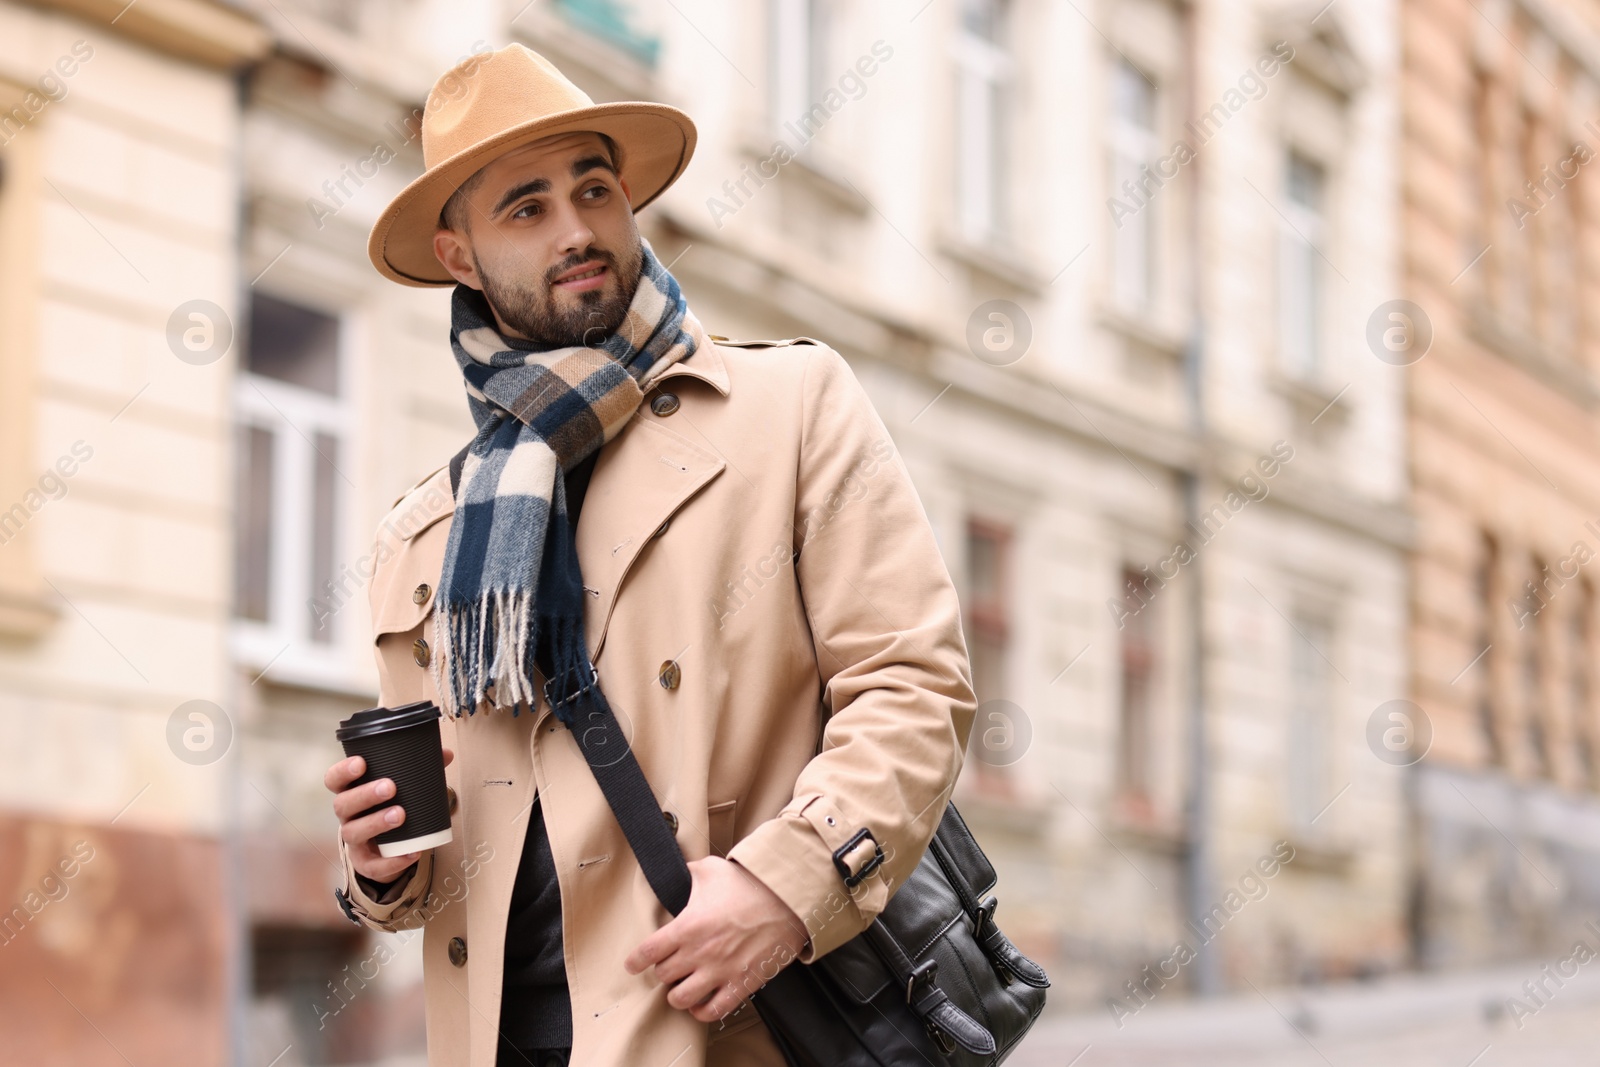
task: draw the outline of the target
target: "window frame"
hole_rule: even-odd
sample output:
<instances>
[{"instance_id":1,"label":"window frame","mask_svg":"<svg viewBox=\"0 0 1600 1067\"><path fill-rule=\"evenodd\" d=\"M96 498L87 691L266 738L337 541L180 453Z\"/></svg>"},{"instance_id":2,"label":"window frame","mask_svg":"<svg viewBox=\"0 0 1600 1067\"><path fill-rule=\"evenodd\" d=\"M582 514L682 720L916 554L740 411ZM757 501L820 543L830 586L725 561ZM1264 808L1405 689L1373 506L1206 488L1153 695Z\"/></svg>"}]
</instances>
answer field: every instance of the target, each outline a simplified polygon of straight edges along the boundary
<instances>
[{"instance_id":1,"label":"window frame","mask_svg":"<svg viewBox=\"0 0 1600 1067\"><path fill-rule=\"evenodd\" d=\"M1153 812L1158 792L1156 788L1157 762L1156 738L1161 724L1158 704L1162 683L1161 674L1164 621L1159 609L1159 598L1152 597L1149 603L1142 603L1139 611L1119 627L1117 655L1117 720L1114 789L1123 804L1148 821ZM1134 645L1141 646L1147 657L1143 672L1142 706L1139 710L1140 737L1132 737L1130 729L1130 647ZM1133 564L1124 564L1120 571L1119 591L1124 598L1142 599L1137 592L1149 579ZM1131 773L1135 763L1140 769L1138 776Z\"/></svg>"},{"instance_id":2,"label":"window frame","mask_svg":"<svg viewBox=\"0 0 1600 1067\"><path fill-rule=\"evenodd\" d=\"M1288 682L1287 717L1285 723L1285 809L1290 827L1302 840L1330 837L1328 824L1317 825L1336 795L1331 786L1338 776L1335 742L1339 735L1339 699L1334 685L1339 631L1337 616L1329 607L1301 605L1291 613L1289 628L1290 651L1285 663ZM1315 666L1316 691L1302 684L1307 674L1300 669L1301 662ZM1320 646L1312 635L1323 637Z\"/></svg>"},{"instance_id":3,"label":"window frame","mask_svg":"<svg viewBox=\"0 0 1600 1067\"><path fill-rule=\"evenodd\" d=\"M1106 170L1109 200L1125 197L1122 180L1125 171L1137 186L1141 165L1154 166L1161 157L1165 99L1161 83L1149 72L1121 54L1110 57L1106 115ZM1106 274L1111 306L1125 314L1147 315L1158 307L1161 281L1158 271L1161 255L1161 223L1157 198L1151 197L1121 224L1108 219L1111 230L1108 246L1110 269ZM1129 71L1150 89L1150 126L1141 129L1120 113L1118 80ZM1127 243L1126 226L1136 225L1142 237L1142 276L1138 298L1130 298L1123 285L1126 262L1122 250Z\"/></svg>"},{"instance_id":4,"label":"window frame","mask_svg":"<svg viewBox=\"0 0 1600 1067\"><path fill-rule=\"evenodd\" d=\"M834 13L831 9L831 0L767 0L769 75L767 89L767 121L774 135L787 142L794 136L785 123L801 124L805 115L820 102L822 86L828 84L827 64L831 55L831 36ZM827 131L825 127L798 148L803 152L815 138Z\"/></svg>"},{"instance_id":5,"label":"window frame","mask_svg":"<svg viewBox=\"0 0 1600 1067\"><path fill-rule=\"evenodd\" d=\"M1291 380L1314 384L1328 379L1332 353L1329 342L1331 288L1325 259L1335 228L1332 218L1334 176L1330 164L1291 142L1283 144L1280 159L1281 214L1276 229L1276 343L1281 371ZM1301 260L1299 265L1308 267L1309 292L1305 294L1303 313L1310 318L1309 328L1299 340L1307 342L1308 352L1293 353L1289 339L1293 331L1289 320L1294 311L1289 302L1291 252ZM1317 169L1320 203L1314 207L1294 200L1291 191L1291 175L1297 159Z\"/></svg>"},{"instance_id":6,"label":"window frame","mask_svg":"<svg viewBox=\"0 0 1600 1067\"><path fill-rule=\"evenodd\" d=\"M338 393L333 395L250 372L243 357L233 386L231 415L237 450L244 428L267 430L273 443L267 622L241 617L238 603L230 603L231 644L236 662L280 682L342 692L366 692L370 687L353 666L358 621L346 609L360 594L360 588L337 604L324 623L331 628L330 640L318 641L314 636L312 604L318 593L313 584L316 465L319 460L331 466L336 480L331 517L329 568L336 583L358 499L346 471L356 444L355 407L348 386L354 332L350 314L325 308L296 294L271 292L264 295L333 317L339 334L336 346ZM337 454L329 458L314 442L323 434L333 438ZM230 563L239 567L237 543Z\"/></svg>"},{"instance_id":7,"label":"window frame","mask_svg":"<svg viewBox=\"0 0 1600 1067\"><path fill-rule=\"evenodd\" d=\"M1010 40L1014 36L1015 6L1012 0L959 0L950 49L953 71L952 103L954 203L957 230L963 239L978 245L1003 245L1011 230L1010 205L1005 169L1010 155L1010 124L1004 119L1018 65ZM996 40L988 40L970 31L963 22L965 3L994 3L998 9ZM966 150L981 145L983 150Z\"/></svg>"}]
</instances>

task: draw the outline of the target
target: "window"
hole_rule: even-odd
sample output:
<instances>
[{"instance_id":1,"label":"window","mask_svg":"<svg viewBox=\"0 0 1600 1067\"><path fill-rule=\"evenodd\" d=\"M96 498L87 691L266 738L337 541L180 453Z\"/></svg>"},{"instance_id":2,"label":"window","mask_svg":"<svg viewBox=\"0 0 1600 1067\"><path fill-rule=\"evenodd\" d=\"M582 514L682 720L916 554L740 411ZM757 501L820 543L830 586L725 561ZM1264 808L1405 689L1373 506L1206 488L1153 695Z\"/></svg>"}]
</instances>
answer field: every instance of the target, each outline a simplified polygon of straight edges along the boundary
<instances>
[{"instance_id":1,"label":"window","mask_svg":"<svg viewBox=\"0 0 1600 1067\"><path fill-rule=\"evenodd\" d=\"M1009 528L978 519L971 519L968 524L967 557L968 581L968 624L974 687L979 703L1005 696L1005 662L1010 630L1010 606L1007 591L1007 577L1010 536Z\"/></svg>"},{"instance_id":2,"label":"window","mask_svg":"<svg viewBox=\"0 0 1600 1067\"><path fill-rule=\"evenodd\" d=\"M569 22L630 54L632 58L648 66L654 67L659 57L661 39L653 32L640 24L638 5L621 0L557 0L556 7Z\"/></svg>"},{"instance_id":3,"label":"window","mask_svg":"<svg viewBox=\"0 0 1600 1067\"><path fill-rule=\"evenodd\" d=\"M1324 266L1321 249L1326 244L1325 199L1325 175L1322 166L1296 152L1290 152L1286 160L1284 217L1279 242L1279 345L1285 373L1306 382L1317 379L1322 371L1322 339L1325 291Z\"/></svg>"},{"instance_id":4,"label":"window","mask_svg":"<svg viewBox=\"0 0 1600 1067\"><path fill-rule=\"evenodd\" d=\"M1113 66L1109 126L1109 195L1131 209L1131 213L1119 211L1111 225L1111 285L1113 302L1123 310L1136 313L1146 311L1152 302L1156 286L1157 226L1156 182L1146 175L1143 168L1154 165L1160 153L1157 129L1158 93L1150 78L1126 60L1119 58Z\"/></svg>"},{"instance_id":5,"label":"window","mask_svg":"<svg viewBox=\"0 0 1600 1067\"><path fill-rule=\"evenodd\" d=\"M1000 239L1006 226L1003 163L1008 149L1005 118L1006 87L1012 72L1012 59L1005 45L1008 4L1003 0L959 0L960 19L954 43L956 74L955 114L956 190L957 215L962 235L973 242L992 243Z\"/></svg>"},{"instance_id":6,"label":"window","mask_svg":"<svg viewBox=\"0 0 1600 1067\"><path fill-rule=\"evenodd\" d=\"M788 142L796 140L796 134L785 126L790 124L807 134L806 143L816 130L810 123L810 112L819 103L829 81L829 0L769 0L770 36L770 118L774 130Z\"/></svg>"},{"instance_id":7,"label":"window","mask_svg":"<svg viewBox=\"0 0 1600 1067\"><path fill-rule=\"evenodd\" d=\"M1505 232L1511 239L1504 250L1503 269L1498 281L1504 296L1503 311L1510 323L1531 334L1536 328L1536 273L1539 266L1536 259L1538 220L1536 216L1519 230L1514 226ZM1538 120L1531 111L1524 110L1516 115L1515 166L1519 175L1536 176L1544 161L1538 159ZM1526 189L1519 184L1509 190L1508 197L1526 198Z\"/></svg>"},{"instance_id":8,"label":"window","mask_svg":"<svg viewBox=\"0 0 1600 1067\"><path fill-rule=\"evenodd\" d=\"M1137 570L1125 569L1122 575L1124 589L1129 591L1127 603L1140 605L1138 611L1126 616L1119 632L1121 673L1117 762L1118 790L1131 807L1145 814L1149 813L1151 786L1151 749L1153 738L1152 707L1157 659L1155 640L1155 603L1144 604L1141 591L1148 579Z\"/></svg>"},{"instance_id":9,"label":"window","mask_svg":"<svg viewBox=\"0 0 1600 1067\"><path fill-rule=\"evenodd\" d=\"M1531 773L1539 778L1548 776L1550 767L1548 756L1546 733L1544 725L1541 695L1543 668L1541 652L1536 637L1530 635L1523 650L1524 720L1528 756Z\"/></svg>"},{"instance_id":10,"label":"window","mask_svg":"<svg viewBox=\"0 0 1600 1067\"><path fill-rule=\"evenodd\" d=\"M1492 84L1486 72L1474 71L1468 106L1467 122L1470 139L1470 149L1464 153L1462 172L1467 204L1464 254L1466 263L1476 259L1493 240L1494 209L1492 188L1493 162Z\"/></svg>"},{"instance_id":11,"label":"window","mask_svg":"<svg viewBox=\"0 0 1600 1067\"><path fill-rule=\"evenodd\" d=\"M1491 666L1502 654L1494 651L1495 573L1499 561L1498 544L1491 535L1484 533L1481 537L1480 561L1475 576L1477 607L1477 633L1472 654L1477 657L1471 668L1475 671L1476 689L1476 709L1481 739L1490 764L1503 763L1503 753L1498 730L1493 685L1494 672Z\"/></svg>"},{"instance_id":12,"label":"window","mask_svg":"<svg viewBox=\"0 0 1600 1067\"><path fill-rule=\"evenodd\" d=\"M338 643L339 611L355 594L349 572L336 582L340 516L350 484L341 471L346 459L347 412L340 396L340 322L335 316L263 294L252 296L244 370L234 389L238 439L234 604L243 659L262 668L279 661L288 672L324 672L331 668L330 653Z\"/></svg>"},{"instance_id":13,"label":"window","mask_svg":"<svg viewBox=\"0 0 1600 1067\"><path fill-rule=\"evenodd\" d=\"M1590 636L1594 606L1594 588L1585 580L1577 587L1578 602L1569 620L1568 639L1568 652L1570 719L1574 747L1583 787L1593 789L1597 787L1593 723L1590 705Z\"/></svg>"},{"instance_id":14,"label":"window","mask_svg":"<svg viewBox=\"0 0 1600 1067\"><path fill-rule=\"evenodd\" d=\"M362 930L253 923L251 930L251 1029L263 1045L274 1040L294 1043L293 1064L321 1065L376 1061L386 1041L378 1004L359 1005L360 999L377 998L366 990L380 963Z\"/></svg>"},{"instance_id":15,"label":"window","mask_svg":"<svg viewBox=\"0 0 1600 1067\"><path fill-rule=\"evenodd\" d=\"M1290 664L1291 692L1288 729L1288 782L1290 822L1301 833L1310 833L1313 821L1332 798L1331 783L1330 749L1333 703L1331 655L1333 630L1327 617L1303 612L1296 614L1292 628Z\"/></svg>"},{"instance_id":16,"label":"window","mask_svg":"<svg viewBox=\"0 0 1600 1067\"><path fill-rule=\"evenodd\" d=\"M1011 537L1010 527L972 517L967 524L967 555L966 626L974 689L979 708L969 740L971 775L978 789L1007 794L1010 788L1005 769L1021 752L1012 746L1027 739L1018 735L1011 711L1002 701L1009 693L1007 672L1012 610L1009 584Z\"/></svg>"},{"instance_id":17,"label":"window","mask_svg":"<svg viewBox=\"0 0 1600 1067\"><path fill-rule=\"evenodd\" d=\"M1552 770L1545 719L1546 712L1543 688L1546 670L1544 642L1547 636L1549 615L1542 611L1522 632L1522 678L1523 694L1522 709L1527 753L1531 774L1540 777L1548 777ZM1532 559L1532 573L1535 580L1530 587L1530 594L1539 577L1545 573L1545 565L1539 557Z\"/></svg>"}]
</instances>

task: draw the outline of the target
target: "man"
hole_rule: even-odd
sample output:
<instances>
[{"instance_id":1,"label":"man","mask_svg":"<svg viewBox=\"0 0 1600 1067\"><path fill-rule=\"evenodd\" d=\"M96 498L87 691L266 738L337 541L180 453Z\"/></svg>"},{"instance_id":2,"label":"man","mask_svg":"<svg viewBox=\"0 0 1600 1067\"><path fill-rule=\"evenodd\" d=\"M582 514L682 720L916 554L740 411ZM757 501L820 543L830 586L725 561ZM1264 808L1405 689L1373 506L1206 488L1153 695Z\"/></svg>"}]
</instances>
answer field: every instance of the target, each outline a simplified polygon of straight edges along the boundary
<instances>
[{"instance_id":1,"label":"man","mask_svg":"<svg viewBox=\"0 0 1600 1067\"><path fill-rule=\"evenodd\" d=\"M381 858L370 839L404 820L387 779L352 787L364 768L353 758L328 769L348 875L340 901L353 918L382 931L423 926L429 1064L702 1065L783 1063L747 998L783 964L816 961L863 930L916 865L945 808L975 711L957 599L920 504L884 427L841 357L815 342L734 346L708 336L635 226L634 215L687 167L696 135L688 116L657 103L594 104L541 57L518 45L465 62L435 84L421 129L427 171L399 195L375 225L369 248L379 272L409 285L453 285L451 344L480 433L464 453L403 496L381 529L371 599L383 704L432 699L442 706L455 839L417 855ZM587 682L590 662L691 869L689 904L675 918L657 901L565 720L543 695Z\"/></svg>"}]
</instances>

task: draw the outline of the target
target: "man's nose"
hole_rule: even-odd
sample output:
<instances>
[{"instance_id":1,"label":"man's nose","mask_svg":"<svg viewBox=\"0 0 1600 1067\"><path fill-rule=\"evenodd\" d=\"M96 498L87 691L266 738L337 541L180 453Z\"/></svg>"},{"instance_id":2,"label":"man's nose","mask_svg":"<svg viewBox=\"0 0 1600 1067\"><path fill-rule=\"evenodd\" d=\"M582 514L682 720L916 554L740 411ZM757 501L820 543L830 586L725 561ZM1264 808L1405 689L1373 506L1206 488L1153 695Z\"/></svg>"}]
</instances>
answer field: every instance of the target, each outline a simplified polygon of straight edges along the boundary
<instances>
[{"instance_id":1,"label":"man's nose","mask_svg":"<svg viewBox=\"0 0 1600 1067\"><path fill-rule=\"evenodd\" d=\"M556 251L563 257L585 252L591 247L594 241L594 234L574 204L566 203L557 209L558 239Z\"/></svg>"}]
</instances>

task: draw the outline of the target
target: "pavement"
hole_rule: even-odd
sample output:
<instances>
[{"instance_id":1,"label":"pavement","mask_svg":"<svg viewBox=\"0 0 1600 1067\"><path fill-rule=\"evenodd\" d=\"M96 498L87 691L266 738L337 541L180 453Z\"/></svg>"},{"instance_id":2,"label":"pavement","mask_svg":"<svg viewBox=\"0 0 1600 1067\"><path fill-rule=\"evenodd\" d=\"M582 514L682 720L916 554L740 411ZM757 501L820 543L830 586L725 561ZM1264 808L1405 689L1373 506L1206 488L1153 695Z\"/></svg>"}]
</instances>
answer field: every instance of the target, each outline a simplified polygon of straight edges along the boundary
<instances>
[{"instance_id":1,"label":"pavement","mask_svg":"<svg viewBox=\"0 0 1600 1067\"><path fill-rule=\"evenodd\" d=\"M1119 1024L1109 1011L1080 1015L1045 1015L1006 1062L1008 1067L1378 1067L1595 1067L1600 1064L1600 957L1585 961L1555 958L1489 971L1433 976L1412 975L1364 983L1307 988L1265 988L1203 1000L1154 1001ZM1532 994L1523 985L1536 982Z\"/></svg>"}]
</instances>

